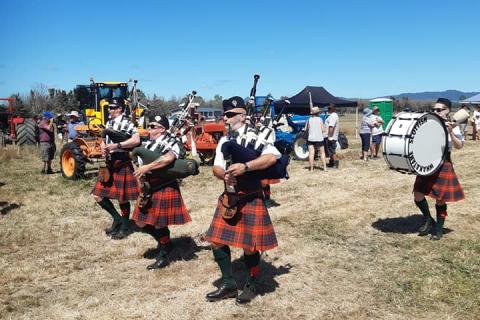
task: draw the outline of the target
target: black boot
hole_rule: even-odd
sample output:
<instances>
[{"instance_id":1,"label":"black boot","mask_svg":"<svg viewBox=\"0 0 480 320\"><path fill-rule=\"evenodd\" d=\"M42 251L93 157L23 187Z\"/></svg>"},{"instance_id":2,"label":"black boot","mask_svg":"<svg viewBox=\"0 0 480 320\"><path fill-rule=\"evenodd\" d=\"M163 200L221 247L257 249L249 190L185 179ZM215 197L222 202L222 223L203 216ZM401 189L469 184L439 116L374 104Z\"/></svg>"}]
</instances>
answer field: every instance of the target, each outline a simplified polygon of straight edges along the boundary
<instances>
[{"instance_id":1,"label":"black boot","mask_svg":"<svg viewBox=\"0 0 480 320\"><path fill-rule=\"evenodd\" d=\"M117 232L112 232L110 235L112 239L117 240L125 239L126 238L132 233L129 224L130 224L128 218L126 220L123 216L122 218L121 225Z\"/></svg>"},{"instance_id":2,"label":"black boot","mask_svg":"<svg viewBox=\"0 0 480 320\"><path fill-rule=\"evenodd\" d=\"M258 293L257 294L257 289L255 283L256 282L250 281L245 284L245 285L242 292L236 299L236 303L240 304L244 304L248 303L256 297Z\"/></svg>"},{"instance_id":3,"label":"black boot","mask_svg":"<svg viewBox=\"0 0 480 320\"><path fill-rule=\"evenodd\" d=\"M222 299L233 298L237 297L238 293L238 291L237 286L227 282L223 282L218 289L214 291L209 293L206 295L206 299L211 302L222 300Z\"/></svg>"},{"instance_id":4,"label":"black boot","mask_svg":"<svg viewBox=\"0 0 480 320\"><path fill-rule=\"evenodd\" d=\"M108 235L110 235L119 231L122 224L120 220L113 220L112 225L108 228L105 229L105 233Z\"/></svg>"},{"instance_id":5,"label":"black boot","mask_svg":"<svg viewBox=\"0 0 480 320\"><path fill-rule=\"evenodd\" d=\"M435 224L434 220L430 217L431 218L425 218L425 223L419 228L418 233L419 236L424 236L429 234L433 226L434 228Z\"/></svg>"},{"instance_id":6,"label":"black boot","mask_svg":"<svg viewBox=\"0 0 480 320\"><path fill-rule=\"evenodd\" d=\"M447 206L448 205L445 204L441 205L436 205L437 217L437 221L435 227L435 231L431 238L431 240L439 240L442 238L443 234L443 228L445 220L447 213Z\"/></svg>"},{"instance_id":7,"label":"black boot","mask_svg":"<svg viewBox=\"0 0 480 320\"><path fill-rule=\"evenodd\" d=\"M170 242L166 244L159 244L159 252L156 258L155 262L147 266L147 270L151 270L160 269L165 267L169 265L170 260L169 262L168 254L172 251L172 247Z\"/></svg>"}]
</instances>

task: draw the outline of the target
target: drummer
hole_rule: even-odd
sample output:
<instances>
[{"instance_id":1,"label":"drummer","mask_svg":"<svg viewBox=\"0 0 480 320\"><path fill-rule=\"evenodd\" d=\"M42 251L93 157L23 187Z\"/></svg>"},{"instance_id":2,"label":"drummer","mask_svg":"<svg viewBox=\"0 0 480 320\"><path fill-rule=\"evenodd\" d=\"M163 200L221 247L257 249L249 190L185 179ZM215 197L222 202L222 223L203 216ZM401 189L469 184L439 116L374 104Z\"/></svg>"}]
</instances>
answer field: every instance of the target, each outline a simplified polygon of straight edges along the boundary
<instances>
[{"instance_id":1,"label":"drummer","mask_svg":"<svg viewBox=\"0 0 480 320\"><path fill-rule=\"evenodd\" d=\"M440 240L443 235L443 227L447 214L447 202L456 202L464 199L464 193L455 173L453 167L450 154L451 154L452 145L457 149L463 148L464 139L463 135L458 126L453 127L451 123L447 122L447 117L451 108L451 101L445 98L439 98L435 104L433 110L436 114L445 120L448 132L448 151L446 159L441 167L435 174L428 176L417 176L413 189L415 205L421 210L424 217L424 223L419 230L419 235L424 236L432 232L431 240ZM425 194L436 200L435 209L436 207L436 222L431 216Z\"/></svg>"}]
</instances>

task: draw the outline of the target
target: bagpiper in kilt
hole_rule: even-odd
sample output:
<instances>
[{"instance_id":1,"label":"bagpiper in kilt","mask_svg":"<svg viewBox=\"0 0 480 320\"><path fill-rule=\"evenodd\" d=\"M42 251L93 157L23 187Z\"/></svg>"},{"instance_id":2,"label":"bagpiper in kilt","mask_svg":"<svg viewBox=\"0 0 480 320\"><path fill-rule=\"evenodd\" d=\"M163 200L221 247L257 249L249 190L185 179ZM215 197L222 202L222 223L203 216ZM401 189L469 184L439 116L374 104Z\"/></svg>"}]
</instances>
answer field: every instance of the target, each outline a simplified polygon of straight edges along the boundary
<instances>
[{"instance_id":1,"label":"bagpiper in kilt","mask_svg":"<svg viewBox=\"0 0 480 320\"><path fill-rule=\"evenodd\" d=\"M272 249L278 245L275 233L267 209L264 204L260 180L253 180L243 176L245 172L267 168L276 163L277 159L281 157L280 153L271 143L267 143L261 154L257 159L243 163L235 163L226 169L226 163L222 151L222 145L227 141L227 137L222 137L217 146L213 171L214 175L219 179L224 181L226 185L235 185L238 192L238 201L235 215L230 219L226 219L221 213L224 207L222 203L224 194L220 196L212 222L204 238L211 243L214 258L222 273L222 282L218 289L207 294L206 298L210 301L217 301L222 299L236 297L237 303L248 303L256 296L257 292L255 281L259 275L260 269L260 251ZM225 123L238 133L244 132L246 117L245 103L241 97L233 97L223 101ZM244 249L244 259L249 275L245 286L241 294L237 296L238 289L233 276L231 260L230 246ZM238 136L236 141L240 143L240 136ZM250 139L247 134L247 144Z\"/></svg>"},{"instance_id":2,"label":"bagpiper in kilt","mask_svg":"<svg viewBox=\"0 0 480 320\"><path fill-rule=\"evenodd\" d=\"M424 217L424 223L419 230L419 235L424 236L428 234L433 230L431 240L440 240L443 235L443 228L447 213L447 202L456 202L464 199L464 193L462 188L454 171L450 157L452 146L460 150L463 146L463 135L460 131L458 126L454 127L450 123L446 122L448 133L448 155L441 168L435 174L428 176L417 176L415 182L413 189L415 205L421 210ZM451 107L451 101L444 98L439 98L436 103L433 110L438 115L446 120ZM431 216L425 194L436 200L436 222Z\"/></svg>"},{"instance_id":3,"label":"bagpiper in kilt","mask_svg":"<svg viewBox=\"0 0 480 320\"><path fill-rule=\"evenodd\" d=\"M106 162L107 168L102 168L109 171L108 178L99 173L98 179L91 193L98 204L112 216L113 220L112 225L105 230L106 234L112 237L112 239L122 239L128 236L130 232L129 224L130 208L130 200L135 200L138 196L138 184L133 174L133 167L127 149L132 148L140 144L140 137L134 125L123 113L124 104L119 101L113 100L108 104L110 119L106 124L106 128L127 135L128 139L119 143L113 143L112 139L107 135L101 145L102 154L107 158ZM117 199L121 210L121 216L118 212L110 199Z\"/></svg>"},{"instance_id":4,"label":"bagpiper in kilt","mask_svg":"<svg viewBox=\"0 0 480 320\"><path fill-rule=\"evenodd\" d=\"M147 266L148 270L163 268L169 264L169 260L168 255L172 248L170 237L169 225L182 225L191 221L180 192L178 181L176 180L165 181L164 179L154 177L149 173L151 170L163 168L179 158L180 152L179 140L175 139L173 145L169 144L166 138L170 134L166 131L169 127L169 123L167 118L162 115L151 115L149 121L149 141L143 147L158 154L158 158L148 164L142 163L142 159L139 159L140 166L134 173L137 178L141 178L144 174L151 191L149 195L148 202L143 203L145 195L141 195L137 201L132 218L142 231L151 235L158 243L158 252L155 262Z\"/></svg>"}]
</instances>

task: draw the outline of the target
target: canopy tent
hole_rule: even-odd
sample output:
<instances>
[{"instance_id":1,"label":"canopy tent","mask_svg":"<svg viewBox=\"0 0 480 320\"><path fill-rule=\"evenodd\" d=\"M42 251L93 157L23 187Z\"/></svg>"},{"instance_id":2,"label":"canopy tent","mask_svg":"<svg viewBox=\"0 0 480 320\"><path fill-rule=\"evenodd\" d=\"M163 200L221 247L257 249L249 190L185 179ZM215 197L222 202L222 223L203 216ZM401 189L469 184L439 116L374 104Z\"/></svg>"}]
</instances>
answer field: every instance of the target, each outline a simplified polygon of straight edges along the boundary
<instances>
[{"instance_id":1,"label":"canopy tent","mask_svg":"<svg viewBox=\"0 0 480 320\"><path fill-rule=\"evenodd\" d=\"M464 104L480 104L480 94L477 94L467 99L459 101L459 103Z\"/></svg>"},{"instance_id":2,"label":"canopy tent","mask_svg":"<svg viewBox=\"0 0 480 320\"><path fill-rule=\"evenodd\" d=\"M300 115L305 115L310 114L310 100L309 93L311 94L313 105L321 107L326 105L333 104L337 107L356 107L358 102L343 99L335 97L322 87L306 86L302 91L287 99L290 101L290 105L285 106L284 113L294 113ZM285 104L285 100L276 100L275 103L275 111L278 112L283 108Z\"/></svg>"}]
</instances>

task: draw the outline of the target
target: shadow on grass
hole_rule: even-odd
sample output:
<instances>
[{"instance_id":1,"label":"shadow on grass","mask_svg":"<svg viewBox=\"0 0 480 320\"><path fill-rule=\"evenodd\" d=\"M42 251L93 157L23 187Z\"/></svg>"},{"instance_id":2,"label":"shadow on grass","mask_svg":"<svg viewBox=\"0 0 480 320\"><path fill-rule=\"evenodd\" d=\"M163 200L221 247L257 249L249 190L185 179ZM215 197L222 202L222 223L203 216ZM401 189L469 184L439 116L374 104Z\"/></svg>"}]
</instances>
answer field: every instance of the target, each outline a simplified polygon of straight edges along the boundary
<instances>
[{"instance_id":1,"label":"shadow on grass","mask_svg":"<svg viewBox=\"0 0 480 320\"><path fill-rule=\"evenodd\" d=\"M196 253L202 250L209 250L211 247L198 246L193 239L194 238L184 236L177 238L172 238L171 241L173 248L169 255L170 262L179 261L185 261L194 260L198 258ZM158 248L149 248L143 255L144 258L149 259L154 259L158 254Z\"/></svg>"},{"instance_id":2,"label":"shadow on grass","mask_svg":"<svg viewBox=\"0 0 480 320\"><path fill-rule=\"evenodd\" d=\"M423 216L418 214L408 216L404 217L388 218L384 219L379 219L373 223L372 222L372 227L383 232L388 233L398 233L403 234L418 233L419 229L424 222ZM444 227L443 232L445 234L452 232L453 230Z\"/></svg>"},{"instance_id":3,"label":"shadow on grass","mask_svg":"<svg viewBox=\"0 0 480 320\"><path fill-rule=\"evenodd\" d=\"M5 202L6 201L0 201L0 207L1 207L0 211L0 215L3 216L7 214L12 210L19 208L22 206L21 204Z\"/></svg>"},{"instance_id":4,"label":"shadow on grass","mask_svg":"<svg viewBox=\"0 0 480 320\"><path fill-rule=\"evenodd\" d=\"M273 292L279 287L279 283L275 279L275 277L281 275L289 273L292 267L289 263L283 266L275 267L272 263L261 260L260 265L260 275L256 282L259 295L262 295ZM232 266L235 280L240 291L244 286L246 282L248 274L243 258L242 257L232 262ZM222 279L218 279L213 282L214 286L218 287L222 284ZM212 259L212 263L216 263Z\"/></svg>"}]
</instances>

